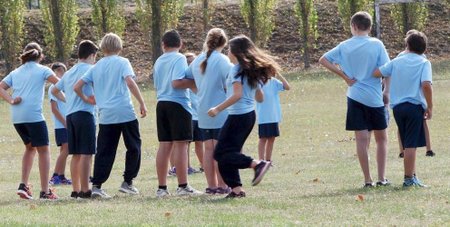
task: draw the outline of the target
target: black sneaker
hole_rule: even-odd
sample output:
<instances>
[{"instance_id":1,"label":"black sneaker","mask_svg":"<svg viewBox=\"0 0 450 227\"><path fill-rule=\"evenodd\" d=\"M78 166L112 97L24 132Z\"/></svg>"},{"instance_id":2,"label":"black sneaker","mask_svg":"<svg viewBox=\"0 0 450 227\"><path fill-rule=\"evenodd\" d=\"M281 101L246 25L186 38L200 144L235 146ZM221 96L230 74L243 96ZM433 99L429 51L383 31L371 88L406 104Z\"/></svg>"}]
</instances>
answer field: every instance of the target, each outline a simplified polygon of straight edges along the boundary
<instances>
[{"instance_id":1,"label":"black sneaker","mask_svg":"<svg viewBox=\"0 0 450 227\"><path fill-rule=\"evenodd\" d=\"M70 197L75 199L78 198L80 193L75 191L72 191Z\"/></svg>"},{"instance_id":2,"label":"black sneaker","mask_svg":"<svg viewBox=\"0 0 450 227\"><path fill-rule=\"evenodd\" d=\"M435 156L435 153L431 150L430 150L426 152L426 156L431 157Z\"/></svg>"},{"instance_id":3,"label":"black sneaker","mask_svg":"<svg viewBox=\"0 0 450 227\"><path fill-rule=\"evenodd\" d=\"M382 186L390 186L391 184L391 182L387 179L386 179L382 181L378 181L376 184L377 187Z\"/></svg>"},{"instance_id":4,"label":"black sneaker","mask_svg":"<svg viewBox=\"0 0 450 227\"><path fill-rule=\"evenodd\" d=\"M404 152L402 152L399 154L399 158L404 158Z\"/></svg>"},{"instance_id":5,"label":"black sneaker","mask_svg":"<svg viewBox=\"0 0 450 227\"><path fill-rule=\"evenodd\" d=\"M234 198L242 198L246 197L246 195L244 191L242 191L238 193L236 193L232 191L232 192L228 194L225 198L227 199Z\"/></svg>"},{"instance_id":6,"label":"black sneaker","mask_svg":"<svg viewBox=\"0 0 450 227\"><path fill-rule=\"evenodd\" d=\"M53 200L57 200L58 198L58 196L54 193L52 189L48 189L50 190L46 193L42 191L40 193L40 199Z\"/></svg>"},{"instance_id":7,"label":"black sneaker","mask_svg":"<svg viewBox=\"0 0 450 227\"><path fill-rule=\"evenodd\" d=\"M26 185L23 183L21 183L18 188L17 193L20 197L20 198L25 199L33 199L32 194L30 187Z\"/></svg>"},{"instance_id":8,"label":"black sneaker","mask_svg":"<svg viewBox=\"0 0 450 227\"><path fill-rule=\"evenodd\" d=\"M372 182L367 182L369 183L365 183L363 186L363 188L374 188L375 186L376 185Z\"/></svg>"},{"instance_id":9,"label":"black sneaker","mask_svg":"<svg viewBox=\"0 0 450 227\"><path fill-rule=\"evenodd\" d=\"M90 199L92 195L92 191L90 190L89 190L86 192L80 191L78 197L78 198L83 199Z\"/></svg>"},{"instance_id":10,"label":"black sneaker","mask_svg":"<svg viewBox=\"0 0 450 227\"><path fill-rule=\"evenodd\" d=\"M255 186L260 183L268 169L270 168L270 162L264 161L260 161L260 163L256 165L254 169L255 173L254 179L252 181L252 186Z\"/></svg>"}]
</instances>

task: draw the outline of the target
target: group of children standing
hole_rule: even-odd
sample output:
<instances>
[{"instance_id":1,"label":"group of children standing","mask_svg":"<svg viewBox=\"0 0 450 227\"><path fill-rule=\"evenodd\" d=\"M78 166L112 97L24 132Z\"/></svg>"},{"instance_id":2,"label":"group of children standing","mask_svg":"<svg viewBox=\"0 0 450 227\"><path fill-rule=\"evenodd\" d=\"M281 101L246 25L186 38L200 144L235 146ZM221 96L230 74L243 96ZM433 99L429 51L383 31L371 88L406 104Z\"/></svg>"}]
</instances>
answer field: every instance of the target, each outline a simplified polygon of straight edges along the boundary
<instances>
[{"instance_id":1,"label":"group of children standing","mask_svg":"<svg viewBox=\"0 0 450 227\"><path fill-rule=\"evenodd\" d=\"M159 146L156 157L156 167L158 179L157 198L170 195L167 185L167 175L169 168L169 160L172 155L178 183L175 195L193 195L204 194L189 185L187 177L188 171L188 149L190 141L196 141L196 149L207 180L206 194L227 194L226 198L245 197L239 175L239 169L252 168L255 172L252 186L259 183L271 165L270 160L274 137L279 135L278 123L280 116L278 92L289 88L289 83L279 74L280 68L273 58L256 47L247 36L239 36L229 41L223 30L216 28L209 31L206 38L203 52L197 57L188 65L187 57L179 52L182 45L182 39L176 30L167 31L162 38L163 55L158 58L154 66L154 83L157 95L156 117ZM147 115L147 108L135 80L135 74L128 59L119 56L122 49L122 41L116 34L110 33L103 37L99 47L89 40L81 41L78 47L78 62L68 72L64 65L59 63L53 64L52 69L39 64L43 57L42 49L35 43L28 44L21 55L22 65L3 79L0 84L0 96L11 104L11 114L14 125L25 145L22 167L22 177L17 194L23 199L33 199L32 192L28 185L30 172L36 150L39 156L39 165L41 185L40 199L58 199L48 184L71 184L73 189L70 196L74 198L111 198L102 187L111 173L121 135L126 148L125 169L119 191L129 194L140 194L132 181L138 174L141 162L141 141L138 122L130 95L135 97L139 104L139 112L142 118ZM42 106L46 80L53 84L49 89L49 97L55 124L55 138L60 150L53 176L49 179L50 160L48 131L42 112ZM261 140L265 140L260 147L263 151L256 160L241 153L244 143L252 129L256 119L255 100L262 103L265 97L273 104L258 104L258 116L265 116L260 127ZM72 181L64 176L66 158L72 154L70 169ZM104 57L95 63L98 49L103 52ZM230 48L227 56L221 53L228 43ZM93 176L91 179L91 162L95 153ZM267 89L267 95L263 95L263 89ZM96 137L96 122L99 129ZM11 95L6 91L12 89Z\"/></svg>"},{"instance_id":2,"label":"group of children standing","mask_svg":"<svg viewBox=\"0 0 450 227\"><path fill-rule=\"evenodd\" d=\"M198 56L181 54L182 40L177 30L167 31L162 37L162 47L164 54L157 59L153 69L154 84L157 98L156 117L159 146L156 157L156 170L158 178L157 198L170 195L166 180L172 155L178 183L175 195L227 194L226 198L236 198L245 197L238 169L252 168L255 174L251 185L257 185L270 167L274 140L279 134L281 115L278 92L290 89L290 85L280 73L280 68L273 57L258 49L248 37L241 35L229 40L222 29L215 28L208 31L202 53ZM112 198L101 188L110 176L119 141L122 135L126 150L124 177L119 191L130 194L140 194L133 181L139 172L141 161L141 141L138 122L131 98L132 94L139 104L140 118L147 116L147 108L135 80L135 74L128 59L118 56L122 49L122 40L111 32L103 37L99 47L87 39L78 45L78 63L66 72L65 65L53 64L53 70L39 64L43 57L42 49L35 43L28 44L21 55L22 65L3 79L0 84L0 96L10 104L13 124L26 146L22 162L22 179L17 193L21 198L32 199L32 194L28 185L30 172L36 151L39 156L39 165L41 185L40 199L57 199L56 194L48 187L50 162L48 131L42 111L45 81L55 84L48 89L55 120L55 135L57 144L61 149L51 182L73 184L72 198ZM365 178L364 187L384 186L391 185L385 176L387 145L387 122L385 106L391 104L397 124L404 156L405 176L403 186L424 186L416 176L415 161L416 148L425 145L424 121L432 118L431 64L424 55L428 40L422 32L410 31L405 38L406 51L390 62L386 49L381 41L368 36L372 23L370 15L365 12L358 12L351 18L351 29L353 36L325 54L318 62L342 78L348 85L346 130L355 131L357 155ZM195 141L197 155L205 172L207 187L204 192L194 189L188 182L188 149L190 141ZM243 146L257 119L259 128L258 160L241 153ZM368 150L372 130L377 146L378 180L375 184L369 170ZM70 166L72 182L64 177L65 161L68 154L73 155ZM89 188L92 157L95 153L92 184ZM99 48L105 56L96 63L96 54ZM228 56L221 53L228 43ZM96 121L100 127L96 138ZM382 91L382 80L378 77L383 77L385 86ZM6 91L12 87L12 96Z\"/></svg>"}]
</instances>

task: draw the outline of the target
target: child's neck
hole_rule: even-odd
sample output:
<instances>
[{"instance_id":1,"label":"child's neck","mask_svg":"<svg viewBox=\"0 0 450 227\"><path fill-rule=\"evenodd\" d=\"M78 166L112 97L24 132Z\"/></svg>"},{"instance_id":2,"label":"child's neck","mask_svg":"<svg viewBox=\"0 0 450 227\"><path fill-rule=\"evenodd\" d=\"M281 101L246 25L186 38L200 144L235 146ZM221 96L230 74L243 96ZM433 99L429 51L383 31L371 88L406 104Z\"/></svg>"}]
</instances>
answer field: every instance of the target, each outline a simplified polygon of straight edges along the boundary
<instances>
[{"instance_id":1,"label":"child's neck","mask_svg":"<svg viewBox=\"0 0 450 227\"><path fill-rule=\"evenodd\" d=\"M179 49L181 49L177 47L175 48L163 48L163 52L165 53L174 52L179 52Z\"/></svg>"}]
</instances>

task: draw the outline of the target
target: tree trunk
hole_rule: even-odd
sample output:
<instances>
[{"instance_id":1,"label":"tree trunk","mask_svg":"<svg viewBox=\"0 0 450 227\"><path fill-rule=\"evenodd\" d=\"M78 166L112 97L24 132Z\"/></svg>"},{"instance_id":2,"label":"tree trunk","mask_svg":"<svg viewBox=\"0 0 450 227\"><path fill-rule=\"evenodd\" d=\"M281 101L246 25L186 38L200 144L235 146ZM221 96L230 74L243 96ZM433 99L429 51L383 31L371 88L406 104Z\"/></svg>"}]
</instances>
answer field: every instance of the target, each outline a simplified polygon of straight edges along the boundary
<instances>
[{"instance_id":1,"label":"tree trunk","mask_svg":"<svg viewBox=\"0 0 450 227\"><path fill-rule=\"evenodd\" d=\"M162 55L161 40L161 29L162 25L161 10L161 0L153 0L151 1L152 13L152 29L151 33L152 47L152 58L153 64L155 63L158 57Z\"/></svg>"},{"instance_id":2,"label":"tree trunk","mask_svg":"<svg viewBox=\"0 0 450 227\"><path fill-rule=\"evenodd\" d=\"M309 43L309 35L310 31L309 30L309 13L310 13L305 0L300 0L300 4L302 12L302 17L303 29L302 33L303 45L303 53L304 67L306 68L310 68L310 62Z\"/></svg>"},{"instance_id":3,"label":"tree trunk","mask_svg":"<svg viewBox=\"0 0 450 227\"><path fill-rule=\"evenodd\" d=\"M65 62L64 49L63 42L62 37L63 39L63 33L60 15L61 11L60 13L61 8L58 0L51 0L50 3L50 11L53 23L52 23L55 35L55 46L57 50L56 51L56 57L58 61Z\"/></svg>"},{"instance_id":4,"label":"tree trunk","mask_svg":"<svg viewBox=\"0 0 450 227\"><path fill-rule=\"evenodd\" d=\"M100 0L99 4L100 6L101 15L102 21L101 28L102 26L102 31L105 35L108 31L107 24L107 0Z\"/></svg>"},{"instance_id":5,"label":"tree trunk","mask_svg":"<svg viewBox=\"0 0 450 227\"><path fill-rule=\"evenodd\" d=\"M10 48L11 43L8 42L8 31L6 21L4 21L3 16L6 12L3 6L0 10L0 22L2 39L2 43L0 53L0 55L5 61L6 72L7 74L12 71L13 66L11 60L10 62L11 58L10 56L14 56L17 54L15 53L11 53L11 46Z\"/></svg>"},{"instance_id":6,"label":"tree trunk","mask_svg":"<svg viewBox=\"0 0 450 227\"><path fill-rule=\"evenodd\" d=\"M257 36L256 24L257 10L258 0L248 0L249 4L249 21L250 33L250 37L253 42L256 42Z\"/></svg>"},{"instance_id":7,"label":"tree trunk","mask_svg":"<svg viewBox=\"0 0 450 227\"><path fill-rule=\"evenodd\" d=\"M203 0L203 31L205 32L207 31L207 27L209 23L209 1L207 0Z\"/></svg>"},{"instance_id":8,"label":"tree trunk","mask_svg":"<svg viewBox=\"0 0 450 227\"><path fill-rule=\"evenodd\" d=\"M406 3L402 3L401 5L403 20L403 35L405 35L407 31L409 31L411 26L410 23L409 17L408 6Z\"/></svg>"}]
</instances>

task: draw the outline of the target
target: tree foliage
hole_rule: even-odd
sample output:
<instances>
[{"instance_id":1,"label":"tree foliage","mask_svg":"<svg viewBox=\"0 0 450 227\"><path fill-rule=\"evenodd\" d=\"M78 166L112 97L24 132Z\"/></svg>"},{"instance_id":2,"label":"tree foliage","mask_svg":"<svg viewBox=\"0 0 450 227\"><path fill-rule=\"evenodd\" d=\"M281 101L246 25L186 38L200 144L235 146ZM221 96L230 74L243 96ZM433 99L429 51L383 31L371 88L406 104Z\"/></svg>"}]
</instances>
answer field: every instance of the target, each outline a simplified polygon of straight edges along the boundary
<instances>
[{"instance_id":1,"label":"tree foliage","mask_svg":"<svg viewBox=\"0 0 450 227\"><path fill-rule=\"evenodd\" d=\"M0 0L0 18L1 48L1 54L4 59L7 72L10 72L14 67L18 65L17 54L21 52L22 47L24 22L25 2L22 0Z\"/></svg>"},{"instance_id":2,"label":"tree foliage","mask_svg":"<svg viewBox=\"0 0 450 227\"><path fill-rule=\"evenodd\" d=\"M92 19L94 24L97 37L101 37L106 33L111 32L115 33L121 36L125 29L125 25L126 25L124 16L123 11L123 7L118 0L91 0L93 10L92 15Z\"/></svg>"},{"instance_id":3,"label":"tree foliage","mask_svg":"<svg viewBox=\"0 0 450 227\"><path fill-rule=\"evenodd\" d=\"M76 0L66 0L62 1L54 0L43 0L41 9L43 16L45 27L44 36L44 40L47 45L49 55L59 61L66 62L73 50L79 30L77 11L78 9Z\"/></svg>"},{"instance_id":4,"label":"tree foliage","mask_svg":"<svg viewBox=\"0 0 450 227\"><path fill-rule=\"evenodd\" d=\"M318 17L317 12L314 6L314 0L296 0L295 9L296 16L298 20L299 24L299 32L303 43L302 50L305 69L310 67L310 51L314 46L314 44L318 37L318 31L317 27L318 21Z\"/></svg>"},{"instance_id":5,"label":"tree foliage","mask_svg":"<svg viewBox=\"0 0 450 227\"><path fill-rule=\"evenodd\" d=\"M412 29L422 30L426 22L428 15L428 9L425 3L403 3L399 4L396 4L392 7L391 12L395 22L400 31L404 35L408 31Z\"/></svg>"},{"instance_id":6,"label":"tree foliage","mask_svg":"<svg viewBox=\"0 0 450 227\"><path fill-rule=\"evenodd\" d=\"M373 0L338 0L338 12L340 17L343 24L344 30L348 32L350 31L350 22L351 18L356 12L363 11L368 11L370 15L373 11L372 6Z\"/></svg>"},{"instance_id":7,"label":"tree foliage","mask_svg":"<svg viewBox=\"0 0 450 227\"><path fill-rule=\"evenodd\" d=\"M266 45L270 37L271 37L274 26L275 26L273 21L277 0L242 0L241 5L241 12L250 30L250 38L257 44L262 46Z\"/></svg>"}]
</instances>

